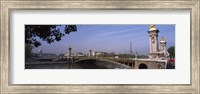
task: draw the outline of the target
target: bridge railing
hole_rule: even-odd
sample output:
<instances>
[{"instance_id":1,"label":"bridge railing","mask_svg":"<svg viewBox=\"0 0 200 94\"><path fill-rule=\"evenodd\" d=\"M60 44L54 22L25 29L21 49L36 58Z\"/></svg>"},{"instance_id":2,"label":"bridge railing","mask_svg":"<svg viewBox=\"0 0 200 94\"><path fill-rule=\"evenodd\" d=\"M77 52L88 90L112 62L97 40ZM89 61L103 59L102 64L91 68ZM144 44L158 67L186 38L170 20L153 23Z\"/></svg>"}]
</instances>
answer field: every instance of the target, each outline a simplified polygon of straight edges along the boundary
<instances>
[{"instance_id":1,"label":"bridge railing","mask_svg":"<svg viewBox=\"0 0 200 94\"><path fill-rule=\"evenodd\" d=\"M75 58L75 62L86 59L94 59L107 60L117 62L120 64L123 64L131 67L134 68L135 63L135 59L133 58L121 58L107 57L73 57Z\"/></svg>"}]
</instances>

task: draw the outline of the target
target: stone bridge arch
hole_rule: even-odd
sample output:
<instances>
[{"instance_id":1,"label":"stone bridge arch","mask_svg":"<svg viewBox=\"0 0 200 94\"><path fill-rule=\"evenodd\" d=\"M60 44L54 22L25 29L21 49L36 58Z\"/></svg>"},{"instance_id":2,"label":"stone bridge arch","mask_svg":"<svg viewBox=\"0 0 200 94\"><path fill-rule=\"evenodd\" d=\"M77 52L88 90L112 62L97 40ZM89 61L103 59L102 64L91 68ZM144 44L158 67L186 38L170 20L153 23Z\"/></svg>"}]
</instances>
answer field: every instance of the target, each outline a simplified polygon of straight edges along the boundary
<instances>
[{"instance_id":1,"label":"stone bridge arch","mask_svg":"<svg viewBox=\"0 0 200 94\"><path fill-rule=\"evenodd\" d=\"M142 63L140 64L139 65L139 69L148 69L148 66L146 64Z\"/></svg>"},{"instance_id":2,"label":"stone bridge arch","mask_svg":"<svg viewBox=\"0 0 200 94\"><path fill-rule=\"evenodd\" d=\"M166 65L165 61L153 60L146 60L148 59L144 60L146 59L142 60L143 59L139 60L136 60L135 63L135 67L133 68L138 69L164 69L165 67L165 63Z\"/></svg>"}]
</instances>

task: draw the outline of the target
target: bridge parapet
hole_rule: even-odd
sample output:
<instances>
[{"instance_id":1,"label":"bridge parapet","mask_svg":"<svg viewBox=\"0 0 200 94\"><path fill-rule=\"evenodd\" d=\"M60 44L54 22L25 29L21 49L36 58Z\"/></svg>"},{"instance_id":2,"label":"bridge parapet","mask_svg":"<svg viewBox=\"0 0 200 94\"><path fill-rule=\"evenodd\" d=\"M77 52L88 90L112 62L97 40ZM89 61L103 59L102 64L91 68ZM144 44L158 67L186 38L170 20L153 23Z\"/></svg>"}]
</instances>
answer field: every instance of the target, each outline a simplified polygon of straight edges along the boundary
<instances>
[{"instance_id":1,"label":"bridge parapet","mask_svg":"<svg viewBox=\"0 0 200 94\"><path fill-rule=\"evenodd\" d=\"M127 66L131 66L129 67L134 68L135 62L135 60L134 59L126 58L118 58L104 57L97 57L99 58L95 57L82 57L80 58L76 58L75 61L76 62L84 60L95 59L103 61L115 62L116 63L122 64Z\"/></svg>"},{"instance_id":2,"label":"bridge parapet","mask_svg":"<svg viewBox=\"0 0 200 94\"><path fill-rule=\"evenodd\" d=\"M104 62L108 62L104 64L106 64L111 65L109 64L113 65L112 64L116 66L122 66L124 68L129 68L127 69L131 68L132 68L132 67L122 63L120 63L116 61L104 58L82 58L77 60L73 63L78 63L87 61L91 60L92 61Z\"/></svg>"}]
</instances>

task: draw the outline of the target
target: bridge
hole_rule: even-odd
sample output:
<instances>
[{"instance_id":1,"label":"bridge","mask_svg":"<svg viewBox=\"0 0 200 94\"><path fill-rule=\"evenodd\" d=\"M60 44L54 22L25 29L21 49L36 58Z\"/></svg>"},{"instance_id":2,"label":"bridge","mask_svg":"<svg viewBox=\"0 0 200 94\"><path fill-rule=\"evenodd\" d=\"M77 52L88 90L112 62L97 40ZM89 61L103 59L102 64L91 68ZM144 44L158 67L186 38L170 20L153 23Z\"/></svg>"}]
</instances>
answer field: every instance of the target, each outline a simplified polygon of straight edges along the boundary
<instances>
[{"instance_id":1,"label":"bridge","mask_svg":"<svg viewBox=\"0 0 200 94\"><path fill-rule=\"evenodd\" d=\"M135 62L135 60L128 58L116 58L102 57L97 57L99 58L93 57L75 57L73 62L75 63L79 63L83 62L81 63L85 62L89 62L90 61L95 62L99 61L97 62L109 62L105 64L115 65L117 67L122 66L120 67L127 68L134 68Z\"/></svg>"},{"instance_id":2,"label":"bridge","mask_svg":"<svg viewBox=\"0 0 200 94\"><path fill-rule=\"evenodd\" d=\"M99 58L93 57L78 57L80 58L75 58L74 63L77 63L89 61L96 61L107 62L123 66L125 68L140 69L165 69L166 67L166 60L160 60L146 59L142 59L126 58L118 58L102 57L97 57Z\"/></svg>"},{"instance_id":3,"label":"bridge","mask_svg":"<svg viewBox=\"0 0 200 94\"><path fill-rule=\"evenodd\" d=\"M83 64L87 64L89 66L93 64L94 64L99 67L99 66L102 67L109 69L119 68L122 69L131 69L132 67L125 64L120 63L116 61L103 58L81 58L83 59L78 59L74 61L74 64L80 64L78 65Z\"/></svg>"},{"instance_id":4,"label":"bridge","mask_svg":"<svg viewBox=\"0 0 200 94\"><path fill-rule=\"evenodd\" d=\"M67 59L67 62L66 59L61 59L53 61L45 58L45 59L42 58L41 60L39 59L36 60L43 61L38 63L36 62L34 62L34 66L35 65L37 64L43 66L49 66L55 64L55 66L56 66L60 65L65 64L64 66L68 66L64 68L73 69L113 69L117 68L122 69L166 69L167 67L167 65L166 60L152 59L141 59L127 58L123 58L105 57L72 57L74 58ZM33 63L30 62L26 64L27 66L31 64L33 65Z\"/></svg>"}]
</instances>

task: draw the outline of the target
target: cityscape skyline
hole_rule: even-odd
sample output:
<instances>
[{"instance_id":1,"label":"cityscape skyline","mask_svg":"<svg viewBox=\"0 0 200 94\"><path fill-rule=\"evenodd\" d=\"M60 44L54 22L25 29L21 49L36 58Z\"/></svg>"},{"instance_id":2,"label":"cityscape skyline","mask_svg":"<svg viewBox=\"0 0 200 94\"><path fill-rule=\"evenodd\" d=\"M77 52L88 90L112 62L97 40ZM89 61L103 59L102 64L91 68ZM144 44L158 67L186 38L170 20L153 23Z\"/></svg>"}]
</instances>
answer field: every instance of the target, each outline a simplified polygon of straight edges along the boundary
<instances>
[{"instance_id":1,"label":"cityscape skyline","mask_svg":"<svg viewBox=\"0 0 200 94\"><path fill-rule=\"evenodd\" d=\"M147 25L77 25L77 32L73 32L68 35L64 36L61 41L55 42L51 44L49 44L41 40L39 41L43 44L39 47L35 48L33 48L33 53L38 53L38 49L42 49L43 53L48 53L63 54L67 53L68 46L72 48L72 53L79 53L77 52L88 53L91 48L93 52L97 51L98 52L106 52L111 53L109 52L122 53L130 53L130 51L133 53L137 52L141 55L148 55L149 53L149 36L147 31L149 30L149 24L145 24ZM158 43L160 43L161 38L163 35L167 43L167 49L171 46L175 46L175 25L173 24L168 25L162 24L156 25L156 27L159 30ZM60 26L60 31L64 31L64 26ZM130 48L130 42L131 44L132 51Z\"/></svg>"}]
</instances>

